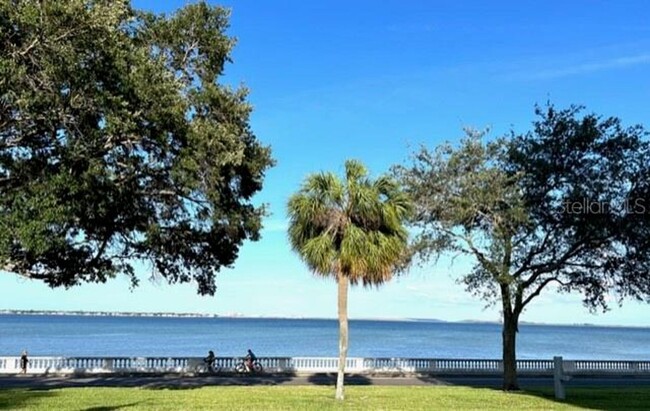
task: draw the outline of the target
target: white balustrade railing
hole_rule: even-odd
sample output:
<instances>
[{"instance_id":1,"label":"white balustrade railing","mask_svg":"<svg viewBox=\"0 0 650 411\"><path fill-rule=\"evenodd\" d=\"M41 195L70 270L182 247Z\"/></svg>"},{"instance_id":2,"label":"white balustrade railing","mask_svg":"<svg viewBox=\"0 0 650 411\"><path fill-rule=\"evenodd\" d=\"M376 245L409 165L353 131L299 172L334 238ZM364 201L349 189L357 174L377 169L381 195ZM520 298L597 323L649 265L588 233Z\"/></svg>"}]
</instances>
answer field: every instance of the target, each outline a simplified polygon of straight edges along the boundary
<instances>
[{"instance_id":1,"label":"white balustrade railing","mask_svg":"<svg viewBox=\"0 0 650 411\"><path fill-rule=\"evenodd\" d=\"M650 373L650 361L616 361L608 360L602 361L580 360L573 361L564 361L564 371L574 374L589 374L595 372L601 374L640 373Z\"/></svg>"},{"instance_id":2,"label":"white balustrade railing","mask_svg":"<svg viewBox=\"0 0 650 411\"><path fill-rule=\"evenodd\" d=\"M208 371L201 357L30 357L27 372L31 374L69 374L144 373L199 373ZM502 361L493 359L437 359L415 358L346 358L346 372L355 373L419 373L492 375L503 373ZM562 360L562 372L567 375L634 375L639 374L650 375L650 361L616 361ZM338 368L338 358L328 357L264 357L258 358L266 373L301 373L336 372ZM518 375L554 375L554 360L517 360ZM0 357L0 374L20 374L20 357ZM242 362L242 358L217 357L213 366L221 372L234 372L237 365Z\"/></svg>"}]
</instances>

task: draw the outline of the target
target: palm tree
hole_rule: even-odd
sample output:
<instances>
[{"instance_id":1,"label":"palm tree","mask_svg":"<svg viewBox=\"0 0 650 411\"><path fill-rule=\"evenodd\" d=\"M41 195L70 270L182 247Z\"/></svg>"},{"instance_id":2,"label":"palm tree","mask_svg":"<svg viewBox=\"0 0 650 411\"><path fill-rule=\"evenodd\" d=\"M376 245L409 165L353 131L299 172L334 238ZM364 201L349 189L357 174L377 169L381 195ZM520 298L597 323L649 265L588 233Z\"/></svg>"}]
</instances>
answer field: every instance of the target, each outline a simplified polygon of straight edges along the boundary
<instances>
[{"instance_id":1,"label":"palm tree","mask_svg":"<svg viewBox=\"0 0 650 411\"><path fill-rule=\"evenodd\" d=\"M289 225L289 238L293 249L316 275L335 278L338 284L339 362L335 399L344 400L344 375L348 346L348 324L347 311L348 285L378 286L391 278L396 268L404 259L407 249L408 235L404 223L411 210L411 202L394 180L384 176L373 181L369 178L367 168L357 160L348 160L345 164L345 179L341 180L334 173L322 172L308 176L299 191L291 197L288 203Z\"/></svg>"}]
</instances>

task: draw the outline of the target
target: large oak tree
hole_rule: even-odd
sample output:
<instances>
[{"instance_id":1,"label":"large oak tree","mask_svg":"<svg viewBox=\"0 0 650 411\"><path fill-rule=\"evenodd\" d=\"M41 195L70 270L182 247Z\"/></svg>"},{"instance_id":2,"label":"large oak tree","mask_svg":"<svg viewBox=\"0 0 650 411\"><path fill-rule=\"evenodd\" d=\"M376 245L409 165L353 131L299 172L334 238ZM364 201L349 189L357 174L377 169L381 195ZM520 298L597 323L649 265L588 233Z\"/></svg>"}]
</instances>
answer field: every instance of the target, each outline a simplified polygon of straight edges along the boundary
<instances>
[{"instance_id":1,"label":"large oak tree","mask_svg":"<svg viewBox=\"0 0 650 411\"><path fill-rule=\"evenodd\" d=\"M608 296L627 297L648 301L650 294L650 259L647 251L650 240L650 199L648 195L650 151L645 132L641 126L623 127L618 118L603 118L593 114L581 115L579 106L561 110L549 106L537 109L538 118L531 131L484 143L482 133L470 132L457 149L448 143L433 151L423 148L415 154L413 164L395 167L417 207L413 223L418 229L419 235L413 246L416 253L425 258L447 252L461 253L475 260L475 267L461 279L469 291L490 303L501 305L503 320L503 345L504 389L517 389L516 360L516 337L520 315L543 290L553 287L558 292L581 292L589 309L607 308Z\"/></svg>"},{"instance_id":2,"label":"large oak tree","mask_svg":"<svg viewBox=\"0 0 650 411\"><path fill-rule=\"evenodd\" d=\"M215 293L215 275L221 267L233 265L243 240L258 240L263 208L252 205L252 196L261 189L265 170L272 165L269 148L261 145L249 127L250 108L245 87L234 89L218 83L235 41L227 35L229 11L202 3L189 5L166 17L133 9L127 1L107 0L1 0L0 5L0 269L58 286L70 286L84 282L101 282L122 273L137 281L133 263L139 260L151 262L156 273L173 283L195 281L201 294Z\"/></svg>"}]
</instances>

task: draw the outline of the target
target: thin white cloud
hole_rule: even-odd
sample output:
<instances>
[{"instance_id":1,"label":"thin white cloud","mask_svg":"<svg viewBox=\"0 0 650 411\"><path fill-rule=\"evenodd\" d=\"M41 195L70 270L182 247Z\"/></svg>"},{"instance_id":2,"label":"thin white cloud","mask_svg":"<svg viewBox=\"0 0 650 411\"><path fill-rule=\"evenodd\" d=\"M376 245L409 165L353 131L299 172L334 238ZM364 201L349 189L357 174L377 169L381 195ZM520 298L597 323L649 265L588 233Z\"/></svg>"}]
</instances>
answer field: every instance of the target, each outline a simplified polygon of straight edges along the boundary
<instances>
[{"instance_id":1,"label":"thin white cloud","mask_svg":"<svg viewBox=\"0 0 650 411\"><path fill-rule=\"evenodd\" d=\"M621 69L650 63L650 53L644 53L635 55L613 58L605 60L575 64L559 68L544 69L542 70L522 72L511 77L512 78L528 80L555 79L569 76L585 74L614 69Z\"/></svg>"}]
</instances>

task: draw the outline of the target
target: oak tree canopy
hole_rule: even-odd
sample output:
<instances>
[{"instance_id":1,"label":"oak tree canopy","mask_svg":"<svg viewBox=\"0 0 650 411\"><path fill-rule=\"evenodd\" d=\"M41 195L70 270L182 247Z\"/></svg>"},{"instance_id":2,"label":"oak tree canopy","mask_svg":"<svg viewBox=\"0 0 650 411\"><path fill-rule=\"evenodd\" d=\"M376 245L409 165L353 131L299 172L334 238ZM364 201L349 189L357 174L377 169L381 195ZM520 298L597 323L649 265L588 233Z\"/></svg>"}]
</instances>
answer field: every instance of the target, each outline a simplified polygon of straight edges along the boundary
<instances>
[{"instance_id":1,"label":"oak tree canopy","mask_svg":"<svg viewBox=\"0 0 650 411\"><path fill-rule=\"evenodd\" d=\"M273 164L269 148L259 142L249 125L250 108L245 87L232 88L219 83L235 41L227 35L229 11L202 3L189 5L168 16L135 10L128 1L102 0L66 0L50 1L4 0L0 2L0 269L57 286L71 286L85 282L101 282L122 273L137 283L134 265L138 261L150 262L155 272L171 283L195 281L200 295L215 293L215 276L220 268L233 265L243 240L258 240L264 210L250 201L261 188L265 171Z\"/></svg>"}]
</instances>

